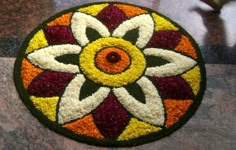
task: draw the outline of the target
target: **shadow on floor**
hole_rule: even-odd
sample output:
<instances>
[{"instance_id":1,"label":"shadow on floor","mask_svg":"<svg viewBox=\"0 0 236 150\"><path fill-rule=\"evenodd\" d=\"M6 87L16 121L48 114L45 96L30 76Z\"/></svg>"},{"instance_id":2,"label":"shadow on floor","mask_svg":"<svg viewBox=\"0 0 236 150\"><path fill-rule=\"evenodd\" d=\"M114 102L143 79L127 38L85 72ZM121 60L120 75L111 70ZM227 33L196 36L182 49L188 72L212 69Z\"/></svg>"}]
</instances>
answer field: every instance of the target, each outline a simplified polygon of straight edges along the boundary
<instances>
[{"instance_id":1,"label":"shadow on floor","mask_svg":"<svg viewBox=\"0 0 236 150\"><path fill-rule=\"evenodd\" d=\"M227 46L226 36L226 31L223 19L218 14L211 11L204 10L198 7L196 7L191 10L196 12L202 17L203 23L207 30L206 34L204 36L204 43L202 47L200 47L201 49L206 62L212 64L212 63L217 64L236 64L235 57L236 59L236 52L235 54L236 48L236 44L232 47Z\"/></svg>"}]
</instances>

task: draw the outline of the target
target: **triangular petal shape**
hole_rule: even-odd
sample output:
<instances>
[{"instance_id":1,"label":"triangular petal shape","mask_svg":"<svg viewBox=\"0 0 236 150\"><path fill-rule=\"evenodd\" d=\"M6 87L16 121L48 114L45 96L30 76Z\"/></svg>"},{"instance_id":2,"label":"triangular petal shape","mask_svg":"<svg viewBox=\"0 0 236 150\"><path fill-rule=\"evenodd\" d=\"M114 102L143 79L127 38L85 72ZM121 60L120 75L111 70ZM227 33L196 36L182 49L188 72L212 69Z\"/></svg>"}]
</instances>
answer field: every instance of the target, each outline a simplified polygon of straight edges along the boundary
<instances>
[{"instance_id":1,"label":"triangular petal shape","mask_svg":"<svg viewBox=\"0 0 236 150\"><path fill-rule=\"evenodd\" d=\"M114 31L115 28L117 28L117 26L121 24L123 21L127 19L127 16L118 8L113 5L110 5L106 7L98 13L97 17L110 31Z\"/></svg>"},{"instance_id":2,"label":"triangular petal shape","mask_svg":"<svg viewBox=\"0 0 236 150\"><path fill-rule=\"evenodd\" d=\"M23 86L26 88L28 88L28 87L34 78L39 75L39 74L43 72L43 70L39 68L36 67L30 63L27 59L23 59L21 69L22 67L21 72L21 77L23 82Z\"/></svg>"},{"instance_id":3,"label":"triangular petal shape","mask_svg":"<svg viewBox=\"0 0 236 150\"><path fill-rule=\"evenodd\" d=\"M195 59L197 59L197 54L195 49L190 40L187 36L183 35L182 35L181 39L176 48L175 47L175 51L183 53Z\"/></svg>"},{"instance_id":4,"label":"triangular petal shape","mask_svg":"<svg viewBox=\"0 0 236 150\"><path fill-rule=\"evenodd\" d=\"M64 14L63 15L48 23L47 26L69 26L72 14L72 12L68 12L70 13Z\"/></svg>"},{"instance_id":5,"label":"triangular petal shape","mask_svg":"<svg viewBox=\"0 0 236 150\"><path fill-rule=\"evenodd\" d=\"M26 50L26 53L29 53L40 48L48 46L48 42L43 31L44 30L39 30L32 38L30 41Z\"/></svg>"},{"instance_id":6,"label":"triangular petal shape","mask_svg":"<svg viewBox=\"0 0 236 150\"><path fill-rule=\"evenodd\" d=\"M86 29L89 28L95 29L102 37L109 37L110 35L110 33L106 26L99 21L99 20L94 17L84 13L78 12L77 12L72 16L71 25L72 31L74 36L78 42L81 46L84 46L89 43L89 40L86 34Z\"/></svg>"},{"instance_id":7,"label":"triangular petal shape","mask_svg":"<svg viewBox=\"0 0 236 150\"><path fill-rule=\"evenodd\" d=\"M99 139L104 139L103 135L100 132L96 126L95 122L94 124L94 120L92 116L93 115L90 115L86 116L81 119L77 120L74 122L63 125L63 127L64 127L78 134L85 135L91 137L93 137Z\"/></svg>"},{"instance_id":8,"label":"triangular petal shape","mask_svg":"<svg viewBox=\"0 0 236 150\"><path fill-rule=\"evenodd\" d=\"M114 37L118 37L122 38L127 32L133 29L139 28L139 36L136 42L136 46L140 48L143 48L148 42L152 36L154 29L154 24L153 20L151 16L147 14L144 14L137 16L130 19L126 21L125 21L121 24L114 30L113 35Z\"/></svg>"},{"instance_id":9,"label":"triangular petal shape","mask_svg":"<svg viewBox=\"0 0 236 150\"><path fill-rule=\"evenodd\" d=\"M186 113L187 110L188 112L189 107L192 105L193 101L189 99L190 100L180 100L170 99L166 99L165 101L164 99L164 103L166 112L166 125L165 123L166 128L168 128L174 124L174 123L178 122L181 117Z\"/></svg>"},{"instance_id":10,"label":"triangular petal shape","mask_svg":"<svg viewBox=\"0 0 236 150\"><path fill-rule=\"evenodd\" d=\"M61 98L60 102L59 103L58 117L58 121L61 125L62 124L66 123L72 120L79 119L83 117L89 113L97 107L106 98L110 91L110 89L105 87L101 87L93 94L92 95L81 100L79 98L80 94L80 90L85 81L85 77L82 75L77 75L70 83L67 87L64 93Z\"/></svg>"},{"instance_id":11,"label":"triangular petal shape","mask_svg":"<svg viewBox=\"0 0 236 150\"><path fill-rule=\"evenodd\" d=\"M152 13L152 16L154 20L155 24L155 31L166 30L178 31L179 29L169 21L163 17L160 16L154 13Z\"/></svg>"},{"instance_id":12,"label":"triangular petal shape","mask_svg":"<svg viewBox=\"0 0 236 150\"><path fill-rule=\"evenodd\" d=\"M200 68L201 67L197 66L195 67L182 75L180 76L185 79L186 83L187 81L190 87L191 87L193 92L195 96L197 95L200 89L201 75Z\"/></svg>"},{"instance_id":13,"label":"triangular petal shape","mask_svg":"<svg viewBox=\"0 0 236 150\"><path fill-rule=\"evenodd\" d=\"M78 73L79 71L79 70L78 66L70 64L64 64L59 62L54 58L67 54L79 54L81 47L76 45L66 44L62 45L56 45L43 48L40 49L34 52L29 54L27 57L30 61L32 63L40 68L49 70L63 72L74 73Z\"/></svg>"},{"instance_id":14,"label":"triangular petal shape","mask_svg":"<svg viewBox=\"0 0 236 150\"><path fill-rule=\"evenodd\" d=\"M149 76L166 77L178 75L183 73L194 67L197 63L196 61L191 58L188 57L180 54L173 51L160 49L154 48L149 48L144 50L144 54L147 56L153 56L160 57L163 59L165 59L170 62L170 63L160 66L152 67L148 67L146 70L145 75Z\"/></svg>"},{"instance_id":15,"label":"triangular petal shape","mask_svg":"<svg viewBox=\"0 0 236 150\"><path fill-rule=\"evenodd\" d=\"M126 89L122 87L120 88L114 88L113 91L116 96L120 102L131 114L140 119L146 122L156 125L162 126L164 123L165 118L164 113L164 109L162 101L160 96L159 95L157 90L150 80L145 77L142 77L141 79L137 81L138 85L142 88L144 95L145 95L146 103L144 104L135 99L134 97L130 95Z\"/></svg>"},{"instance_id":16,"label":"triangular petal shape","mask_svg":"<svg viewBox=\"0 0 236 150\"><path fill-rule=\"evenodd\" d=\"M71 44L76 44L76 41L74 37L73 36L72 32L70 28L66 26L62 26L58 25L59 26L48 26L44 29L44 33L47 40L50 45L54 45Z\"/></svg>"},{"instance_id":17,"label":"triangular petal shape","mask_svg":"<svg viewBox=\"0 0 236 150\"><path fill-rule=\"evenodd\" d=\"M105 4L99 4L86 7L80 8L79 11L83 13L89 14L90 15L95 16L102 10L110 4L107 3L103 3Z\"/></svg>"},{"instance_id":18,"label":"triangular petal shape","mask_svg":"<svg viewBox=\"0 0 236 150\"><path fill-rule=\"evenodd\" d=\"M98 106L94 112L93 110L93 115L94 121L97 127L104 136L106 138L115 139L126 126L128 123L130 118L128 113L117 100L117 99L113 94L109 94L107 98L104 101L99 107Z\"/></svg>"},{"instance_id":19,"label":"triangular petal shape","mask_svg":"<svg viewBox=\"0 0 236 150\"><path fill-rule=\"evenodd\" d=\"M142 136L147 135L151 133L160 131L162 128L154 126L144 122L140 121L135 118L131 118L129 123L126 128L118 138L119 141L123 141L132 139Z\"/></svg>"},{"instance_id":20,"label":"triangular petal shape","mask_svg":"<svg viewBox=\"0 0 236 150\"><path fill-rule=\"evenodd\" d=\"M56 97L39 97L31 96L30 98L37 109L41 111L48 119L52 121L56 121L56 109L59 98L60 97L54 96Z\"/></svg>"},{"instance_id":21,"label":"triangular petal shape","mask_svg":"<svg viewBox=\"0 0 236 150\"><path fill-rule=\"evenodd\" d=\"M32 81L28 87L27 90L29 95L33 95L39 97L48 97L57 96L61 95L64 91L66 87L74 77L75 75L72 73L59 72L51 71L45 71L40 74L34 79Z\"/></svg>"},{"instance_id":22,"label":"triangular petal shape","mask_svg":"<svg viewBox=\"0 0 236 150\"><path fill-rule=\"evenodd\" d=\"M138 15L142 14L146 14L149 12L145 10L135 6L130 6L123 4L115 4L114 6L118 7L119 9L123 11L123 14L124 12L126 16L130 18L135 16Z\"/></svg>"}]
</instances>

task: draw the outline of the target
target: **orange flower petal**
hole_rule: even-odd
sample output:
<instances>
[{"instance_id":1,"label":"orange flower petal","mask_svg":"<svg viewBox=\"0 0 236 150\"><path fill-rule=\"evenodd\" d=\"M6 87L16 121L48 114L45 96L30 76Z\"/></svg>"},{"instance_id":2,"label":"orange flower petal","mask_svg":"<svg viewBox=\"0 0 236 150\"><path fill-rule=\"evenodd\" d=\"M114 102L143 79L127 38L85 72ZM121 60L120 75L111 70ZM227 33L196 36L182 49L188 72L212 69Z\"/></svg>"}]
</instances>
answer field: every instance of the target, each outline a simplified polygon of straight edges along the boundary
<instances>
[{"instance_id":1,"label":"orange flower petal","mask_svg":"<svg viewBox=\"0 0 236 150\"><path fill-rule=\"evenodd\" d=\"M50 26L55 26L59 25L64 26L69 26L71 17L72 16L72 12L65 14L48 23L47 25Z\"/></svg>"},{"instance_id":2,"label":"orange flower petal","mask_svg":"<svg viewBox=\"0 0 236 150\"><path fill-rule=\"evenodd\" d=\"M179 43L175 49L176 51L184 53L195 59L197 58L197 55L195 50L190 41L187 36L182 35L181 41Z\"/></svg>"},{"instance_id":3,"label":"orange flower petal","mask_svg":"<svg viewBox=\"0 0 236 150\"><path fill-rule=\"evenodd\" d=\"M71 123L66 124L62 127L64 127L78 134L80 134L92 137L99 139L103 139L104 138L97 128L94 122L94 120L92 116L93 115L88 115L83 118Z\"/></svg>"},{"instance_id":4,"label":"orange flower petal","mask_svg":"<svg viewBox=\"0 0 236 150\"><path fill-rule=\"evenodd\" d=\"M43 70L38 68L37 68L31 64L28 60L24 59L23 58L21 70L21 75L23 83L23 85L26 89L28 86L35 77L42 72L43 72Z\"/></svg>"},{"instance_id":5,"label":"orange flower petal","mask_svg":"<svg viewBox=\"0 0 236 150\"><path fill-rule=\"evenodd\" d=\"M165 101L164 99L164 103L166 110L167 116L166 125L165 125L167 128L171 126L179 120L186 112L189 108L193 102L192 100L178 100L166 99Z\"/></svg>"},{"instance_id":6,"label":"orange flower petal","mask_svg":"<svg viewBox=\"0 0 236 150\"><path fill-rule=\"evenodd\" d=\"M128 54L124 51L117 48L110 47L112 48L108 48L104 49L97 54L96 61L96 65L103 71L107 73L109 73L114 74L119 73L123 71L128 67L130 63L130 59ZM120 60L118 62L114 63L109 62L109 60L107 60L107 56L112 53L117 53L118 56L119 54Z\"/></svg>"},{"instance_id":7,"label":"orange flower petal","mask_svg":"<svg viewBox=\"0 0 236 150\"><path fill-rule=\"evenodd\" d=\"M135 16L138 15L148 13L147 11L140 8L134 6L130 6L121 4L115 4L114 6L118 7L118 8L124 12L126 16L130 18Z\"/></svg>"}]
</instances>

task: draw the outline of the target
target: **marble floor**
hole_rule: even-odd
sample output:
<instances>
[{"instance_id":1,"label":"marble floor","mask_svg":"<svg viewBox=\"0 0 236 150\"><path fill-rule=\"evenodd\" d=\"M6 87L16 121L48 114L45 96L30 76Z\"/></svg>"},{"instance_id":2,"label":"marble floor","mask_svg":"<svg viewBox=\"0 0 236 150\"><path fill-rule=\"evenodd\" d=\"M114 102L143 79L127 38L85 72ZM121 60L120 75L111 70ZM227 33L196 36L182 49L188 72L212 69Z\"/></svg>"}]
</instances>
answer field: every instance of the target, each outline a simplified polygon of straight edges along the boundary
<instances>
[{"instance_id":1,"label":"marble floor","mask_svg":"<svg viewBox=\"0 0 236 150\"><path fill-rule=\"evenodd\" d=\"M236 72L236 32L235 28L236 22L236 1L232 0L224 6L220 14L213 13L211 8L198 0L142 0L117 0L147 7L157 11L170 18L182 26L193 36L200 48L206 63L207 79L207 88L202 103L194 116L180 129L169 136L157 141L143 145L130 148L131 149L142 149L151 150L156 149L173 150L232 150L236 149ZM44 20L56 13L74 6L88 3L98 1L94 0L46 0L42 1L26 0L1 0L0 3L0 98L0 149L9 150L15 150L31 149L35 150L40 149L46 150L51 149L64 150L83 149L117 149L115 148L105 148L92 146L76 142L58 134L50 130L37 121L37 119L31 115L29 111L22 103L16 91L13 80L13 70L15 58L20 46L27 35ZM129 148L119 148L123 150Z\"/></svg>"}]
</instances>

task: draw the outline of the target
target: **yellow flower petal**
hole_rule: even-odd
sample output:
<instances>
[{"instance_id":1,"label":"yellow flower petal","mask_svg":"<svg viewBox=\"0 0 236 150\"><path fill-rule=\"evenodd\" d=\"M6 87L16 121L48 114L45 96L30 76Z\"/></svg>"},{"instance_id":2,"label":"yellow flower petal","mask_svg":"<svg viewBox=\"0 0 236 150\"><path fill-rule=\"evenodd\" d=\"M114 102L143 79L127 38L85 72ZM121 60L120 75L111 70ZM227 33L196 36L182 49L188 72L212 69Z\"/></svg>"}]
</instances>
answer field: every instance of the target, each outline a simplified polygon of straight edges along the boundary
<instances>
[{"instance_id":1,"label":"yellow flower petal","mask_svg":"<svg viewBox=\"0 0 236 150\"><path fill-rule=\"evenodd\" d=\"M171 23L162 17L161 17L154 13L152 13L153 18L155 23L155 31L164 30L172 30L176 31L179 29L176 27Z\"/></svg>"},{"instance_id":2,"label":"yellow flower petal","mask_svg":"<svg viewBox=\"0 0 236 150\"><path fill-rule=\"evenodd\" d=\"M93 16L95 16L102 10L107 6L110 4L106 3L104 4L94 5L83 8L80 8L79 11L85 13L89 14Z\"/></svg>"},{"instance_id":3,"label":"yellow flower petal","mask_svg":"<svg viewBox=\"0 0 236 150\"><path fill-rule=\"evenodd\" d=\"M195 67L191 70L182 75L182 77L186 80L193 90L194 95L197 95L200 88L201 75L199 66L197 66Z\"/></svg>"},{"instance_id":4,"label":"yellow flower petal","mask_svg":"<svg viewBox=\"0 0 236 150\"><path fill-rule=\"evenodd\" d=\"M26 53L28 53L40 48L48 46L48 43L45 37L43 30L39 30L33 37L30 41L26 50Z\"/></svg>"},{"instance_id":5,"label":"yellow flower petal","mask_svg":"<svg viewBox=\"0 0 236 150\"><path fill-rule=\"evenodd\" d=\"M153 126L147 123L136 120L138 119L132 118L131 119L128 125L121 135L118 138L119 141L134 139L135 138L146 135L150 133L157 132L161 130L163 128Z\"/></svg>"},{"instance_id":6,"label":"yellow flower petal","mask_svg":"<svg viewBox=\"0 0 236 150\"><path fill-rule=\"evenodd\" d=\"M44 97L39 97L31 96L30 98L37 109L41 111L46 117L47 115L47 118L53 121L56 121L56 109L59 98L60 97L48 97L42 98Z\"/></svg>"}]
</instances>

